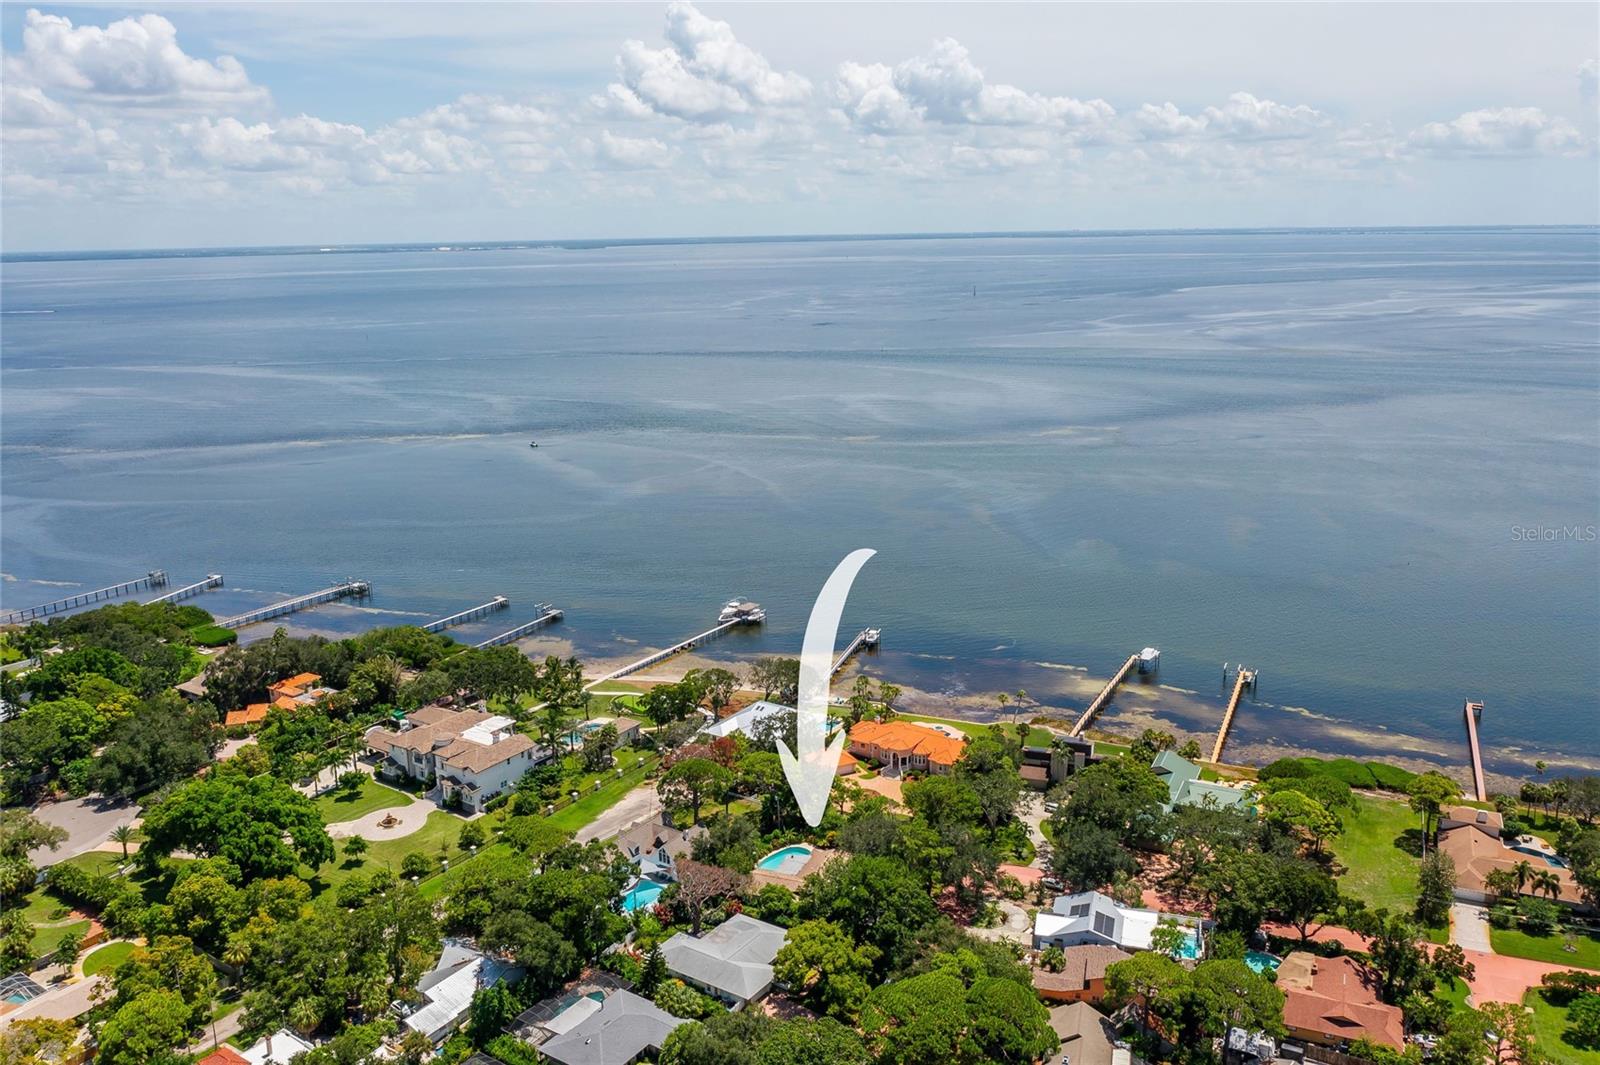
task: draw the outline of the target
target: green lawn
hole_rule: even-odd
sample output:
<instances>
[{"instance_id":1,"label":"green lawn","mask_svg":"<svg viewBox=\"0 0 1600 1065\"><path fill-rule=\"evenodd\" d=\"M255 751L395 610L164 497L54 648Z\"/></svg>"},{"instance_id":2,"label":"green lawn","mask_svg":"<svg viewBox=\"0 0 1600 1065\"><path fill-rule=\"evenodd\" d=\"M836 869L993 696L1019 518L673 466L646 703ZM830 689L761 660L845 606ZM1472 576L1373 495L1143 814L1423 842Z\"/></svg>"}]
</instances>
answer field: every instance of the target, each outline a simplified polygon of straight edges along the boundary
<instances>
[{"instance_id":1,"label":"green lawn","mask_svg":"<svg viewBox=\"0 0 1600 1065\"><path fill-rule=\"evenodd\" d=\"M388 869L399 876L404 857L411 852L421 852L433 860L437 869L441 841L448 845L445 854L453 863L463 854L459 847L459 835L465 820L443 810L430 813L422 828L408 836L384 841L370 841L369 849L359 864L350 863L342 854L342 841L335 840L335 858L314 872L314 878L323 890L334 887L354 876L365 875L380 869Z\"/></svg>"},{"instance_id":2,"label":"green lawn","mask_svg":"<svg viewBox=\"0 0 1600 1065\"><path fill-rule=\"evenodd\" d=\"M100 971L113 969L127 959L134 949L135 945L127 940L108 944L93 950L84 959L83 968L85 976L91 976Z\"/></svg>"},{"instance_id":3,"label":"green lawn","mask_svg":"<svg viewBox=\"0 0 1600 1065\"><path fill-rule=\"evenodd\" d=\"M1410 912L1418 896L1418 860L1407 847L1406 832L1415 833L1419 827L1417 816L1403 803L1357 796L1355 809L1339 811L1344 823L1343 830L1331 840L1331 850L1347 870L1340 876L1340 886L1347 893L1361 899L1370 907L1385 907L1395 912Z\"/></svg>"},{"instance_id":4,"label":"green lawn","mask_svg":"<svg viewBox=\"0 0 1600 1065\"><path fill-rule=\"evenodd\" d=\"M1496 953L1577 968L1600 970L1600 937L1579 935L1575 937L1576 953L1565 950L1566 936L1562 934L1542 937L1534 936L1520 930L1490 928L1491 943Z\"/></svg>"},{"instance_id":5,"label":"green lawn","mask_svg":"<svg viewBox=\"0 0 1600 1065\"><path fill-rule=\"evenodd\" d=\"M643 782L648 770L641 765L627 772L620 778L614 778L598 791L591 792L576 802L558 811L548 819L551 824L566 831L574 832L617 803L623 796Z\"/></svg>"},{"instance_id":6,"label":"green lawn","mask_svg":"<svg viewBox=\"0 0 1600 1065\"><path fill-rule=\"evenodd\" d=\"M113 873L123 862L120 849L116 851L89 851L64 860L61 864L72 865L82 869L92 875L105 875ZM134 852L130 848L130 855Z\"/></svg>"},{"instance_id":7,"label":"green lawn","mask_svg":"<svg viewBox=\"0 0 1600 1065\"><path fill-rule=\"evenodd\" d=\"M1563 1034L1567 1026L1568 1010L1547 1001L1540 990L1534 989L1528 992L1524 999L1524 1005L1531 1007L1533 1012L1533 1025L1537 1045L1549 1055L1552 1061L1565 1065L1600 1065L1600 1051L1580 1049L1565 1041Z\"/></svg>"},{"instance_id":8,"label":"green lawn","mask_svg":"<svg viewBox=\"0 0 1600 1065\"><path fill-rule=\"evenodd\" d=\"M90 921L80 920L57 925L44 926L36 928L30 948L35 958L42 957L55 949L61 938L70 930L86 936L90 927Z\"/></svg>"},{"instance_id":9,"label":"green lawn","mask_svg":"<svg viewBox=\"0 0 1600 1065\"><path fill-rule=\"evenodd\" d=\"M898 714L896 719L918 722L926 722L952 726L971 737L986 734L991 725L987 723L982 723L932 716L909 714ZM1027 743L1032 746L1048 746L1055 735L1044 728L1032 727L1029 733ZM1008 736L1016 736L1010 721L999 722L1006 731Z\"/></svg>"},{"instance_id":10,"label":"green lawn","mask_svg":"<svg viewBox=\"0 0 1600 1065\"><path fill-rule=\"evenodd\" d=\"M379 783L367 776L358 792L347 794L337 789L318 796L313 801L325 823L329 824L354 820L369 813L384 809L408 805L412 800L411 796Z\"/></svg>"},{"instance_id":11,"label":"green lawn","mask_svg":"<svg viewBox=\"0 0 1600 1065\"><path fill-rule=\"evenodd\" d=\"M476 855L453 860L449 869L419 884L419 895L429 899L437 899L456 883L474 864L487 858L515 853L509 843L495 842L481 848Z\"/></svg>"}]
</instances>

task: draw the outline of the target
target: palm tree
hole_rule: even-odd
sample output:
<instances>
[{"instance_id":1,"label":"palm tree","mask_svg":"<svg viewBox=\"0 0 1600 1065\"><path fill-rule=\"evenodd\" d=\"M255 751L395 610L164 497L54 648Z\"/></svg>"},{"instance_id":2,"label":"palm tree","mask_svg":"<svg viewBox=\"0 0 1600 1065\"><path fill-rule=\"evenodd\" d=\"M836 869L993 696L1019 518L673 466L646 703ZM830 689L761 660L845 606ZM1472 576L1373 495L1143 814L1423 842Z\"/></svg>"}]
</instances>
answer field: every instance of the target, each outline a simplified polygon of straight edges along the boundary
<instances>
[{"instance_id":1,"label":"palm tree","mask_svg":"<svg viewBox=\"0 0 1600 1065\"><path fill-rule=\"evenodd\" d=\"M1514 878L1517 891L1519 895L1534 875L1534 871L1529 861L1523 860L1516 863L1511 870Z\"/></svg>"},{"instance_id":2,"label":"palm tree","mask_svg":"<svg viewBox=\"0 0 1600 1065\"><path fill-rule=\"evenodd\" d=\"M1531 884L1533 892L1546 895L1554 901L1560 894L1562 885L1559 876L1550 870L1541 870L1533 873L1531 877Z\"/></svg>"},{"instance_id":3,"label":"palm tree","mask_svg":"<svg viewBox=\"0 0 1600 1065\"><path fill-rule=\"evenodd\" d=\"M222 959L226 964L237 969L246 964L249 960L251 952L248 944L244 941L236 938L229 941L223 950Z\"/></svg>"},{"instance_id":4,"label":"palm tree","mask_svg":"<svg viewBox=\"0 0 1600 1065\"><path fill-rule=\"evenodd\" d=\"M1000 708L1000 712L1004 714L1007 706L1010 701L1010 697L1007 693L1001 692L997 697L997 701Z\"/></svg>"},{"instance_id":5,"label":"palm tree","mask_svg":"<svg viewBox=\"0 0 1600 1065\"><path fill-rule=\"evenodd\" d=\"M115 827L110 834L109 839L121 845L123 861L127 861L129 857L129 843L136 839L136 831L131 825L123 824Z\"/></svg>"},{"instance_id":6,"label":"palm tree","mask_svg":"<svg viewBox=\"0 0 1600 1065\"><path fill-rule=\"evenodd\" d=\"M305 997L295 1001L288 1012L288 1017L292 1026L304 1035L308 1035L320 1025L322 1018L321 1008L313 998Z\"/></svg>"}]
</instances>

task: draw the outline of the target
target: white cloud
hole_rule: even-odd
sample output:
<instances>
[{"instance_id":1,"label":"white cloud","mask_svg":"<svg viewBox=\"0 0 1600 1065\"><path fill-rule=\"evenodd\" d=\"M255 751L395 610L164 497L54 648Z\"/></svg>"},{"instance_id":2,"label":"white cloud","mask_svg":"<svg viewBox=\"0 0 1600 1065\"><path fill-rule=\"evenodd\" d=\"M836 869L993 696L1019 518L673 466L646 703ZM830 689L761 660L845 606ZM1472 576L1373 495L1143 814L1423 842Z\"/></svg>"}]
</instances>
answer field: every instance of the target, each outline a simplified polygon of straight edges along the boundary
<instances>
[{"instance_id":1,"label":"white cloud","mask_svg":"<svg viewBox=\"0 0 1600 1065\"><path fill-rule=\"evenodd\" d=\"M1582 151L1586 147L1585 137L1565 118L1548 115L1538 107L1501 107L1467 112L1448 122L1428 123L1411 134L1408 141L1413 147L1438 154L1499 155L1571 154Z\"/></svg>"},{"instance_id":2,"label":"white cloud","mask_svg":"<svg viewBox=\"0 0 1600 1065\"><path fill-rule=\"evenodd\" d=\"M260 171L289 169L307 162L311 157L304 148L284 145L278 141L272 126L264 122L246 126L236 118L226 117L213 121L207 117L200 117L196 122L179 124L178 131L188 138L193 150L204 162L229 170Z\"/></svg>"},{"instance_id":3,"label":"white cloud","mask_svg":"<svg viewBox=\"0 0 1600 1065\"><path fill-rule=\"evenodd\" d=\"M1577 72L1580 96L1586 100L1595 98L1600 89L1600 60L1591 59L1580 66Z\"/></svg>"},{"instance_id":4,"label":"white cloud","mask_svg":"<svg viewBox=\"0 0 1600 1065\"><path fill-rule=\"evenodd\" d=\"M654 49L637 40L624 41L616 62L621 83L613 83L597 101L620 114L636 117L663 115L691 121L717 121L765 107L786 107L802 103L812 91L809 81L797 73L775 71L764 57L737 40L729 24L703 16L692 4L676 2L667 5L665 34L669 48Z\"/></svg>"},{"instance_id":5,"label":"white cloud","mask_svg":"<svg viewBox=\"0 0 1600 1065\"><path fill-rule=\"evenodd\" d=\"M67 91L99 102L153 105L258 105L267 99L266 90L251 83L241 63L226 54L211 61L190 56L178 45L175 26L160 15L149 14L118 20L104 27L88 25L74 27L70 19L29 9L26 15L22 53L10 64L9 74L45 87Z\"/></svg>"},{"instance_id":6,"label":"white cloud","mask_svg":"<svg viewBox=\"0 0 1600 1065\"><path fill-rule=\"evenodd\" d=\"M965 47L951 37L937 40L927 54L906 60L891 69L883 64L841 64L834 88L834 95L845 117L864 132L891 132L909 130L924 121L946 125L1049 126L1091 130L1110 124L1116 111L1103 100L1082 101L1068 97L1039 95L1008 84L989 84Z\"/></svg>"},{"instance_id":7,"label":"white cloud","mask_svg":"<svg viewBox=\"0 0 1600 1065\"><path fill-rule=\"evenodd\" d=\"M601 130L596 138L586 141L584 145L591 156L606 167L631 170L664 168L672 162L677 152L663 142L654 138L637 138L613 135L609 130Z\"/></svg>"},{"instance_id":8,"label":"white cloud","mask_svg":"<svg viewBox=\"0 0 1600 1065\"><path fill-rule=\"evenodd\" d=\"M1160 139L1196 135L1206 130L1208 119L1203 115L1186 115L1171 101L1161 105L1145 104L1132 115L1131 122L1146 139Z\"/></svg>"},{"instance_id":9,"label":"white cloud","mask_svg":"<svg viewBox=\"0 0 1600 1065\"><path fill-rule=\"evenodd\" d=\"M45 95L42 89L36 86L17 84L8 80L3 86L3 109L0 113L0 127L8 134L21 129L41 129L71 125L73 117L68 109Z\"/></svg>"},{"instance_id":10,"label":"white cloud","mask_svg":"<svg viewBox=\"0 0 1600 1065\"><path fill-rule=\"evenodd\" d=\"M1329 119L1321 113L1305 105L1290 106L1259 98L1248 92L1235 92L1222 107L1207 107L1204 112L1208 129L1214 133L1239 139L1276 139L1308 136L1327 124Z\"/></svg>"}]
</instances>

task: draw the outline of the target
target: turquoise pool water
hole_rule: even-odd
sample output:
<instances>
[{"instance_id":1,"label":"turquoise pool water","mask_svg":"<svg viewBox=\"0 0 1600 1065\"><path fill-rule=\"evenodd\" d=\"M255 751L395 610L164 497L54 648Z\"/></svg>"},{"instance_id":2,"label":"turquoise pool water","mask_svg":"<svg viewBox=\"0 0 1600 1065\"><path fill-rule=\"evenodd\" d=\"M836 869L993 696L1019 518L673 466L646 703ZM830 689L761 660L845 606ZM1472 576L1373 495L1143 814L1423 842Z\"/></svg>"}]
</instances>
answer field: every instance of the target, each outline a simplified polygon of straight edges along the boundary
<instances>
[{"instance_id":1,"label":"turquoise pool water","mask_svg":"<svg viewBox=\"0 0 1600 1065\"><path fill-rule=\"evenodd\" d=\"M628 889L624 896L622 908L625 913L632 913L642 909L647 909L654 905L665 887L664 883L646 877L637 879Z\"/></svg>"},{"instance_id":2,"label":"turquoise pool water","mask_svg":"<svg viewBox=\"0 0 1600 1065\"><path fill-rule=\"evenodd\" d=\"M1257 973L1263 973L1269 971L1275 971L1281 963L1281 959L1269 953L1254 950L1245 952L1244 960L1247 966Z\"/></svg>"},{"instance_id":3,"label":"turquoise pool water","mask_svg":"<svg viewBox=\"0 0 1600 1065\"><path fill-rule=\"evenodd\" d=\"M804 845L792 845L773 852L762 858L757 864L757 868L789 875L797 875L811 857L812 849Z\"/></svg>"},{"instance_id":4,"label":"turquoise pool water","mask_svg":"<svg viewBox=\"0 0 1600 1065\"><path fill-rule=\"evenodd\" d=\"M1199 958L1199 941L1196 932L1190 931L1186 935L1184 940L1177 952L1176 958L1192 960Z\"/></svg>"},{"instance_id":5,"label":"turquoise pool water","mask_svg":"<svg viewBox=\"0 0 1600 1065\"><path fill-rule=\"evenodd\" d=\"M1541 858L1552 867L1566 868L1567 864L1563 859L1546 853L1536 848L1515 845L1508 848L1517 852Z\"/></svg>"}]
</instances>

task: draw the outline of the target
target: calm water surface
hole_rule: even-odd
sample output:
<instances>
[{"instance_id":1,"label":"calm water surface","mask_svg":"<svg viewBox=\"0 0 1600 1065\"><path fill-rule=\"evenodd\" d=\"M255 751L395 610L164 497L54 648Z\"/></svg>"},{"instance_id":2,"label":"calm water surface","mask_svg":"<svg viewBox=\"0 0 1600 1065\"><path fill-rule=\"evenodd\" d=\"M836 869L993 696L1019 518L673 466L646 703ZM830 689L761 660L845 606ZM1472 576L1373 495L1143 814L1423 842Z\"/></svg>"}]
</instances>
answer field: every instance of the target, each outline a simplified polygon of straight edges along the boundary
<instances>
[{"instance_id":1,"label":"calm water surface","mask_svg":"<svg viewBox=\"0 0 1600 1065\"><path fill-rule=\"evenodd\" d=\"M930 694L1025 688L1047 704L1074 707L1129 653L1149 643L1163 649L1162 682L1120 696L1107 722L1138 726L1148 714L1198 734L1215 727L1223 661L1260 668L1262 691L1238 723L1241 753L1294 745L1461 761L1461 700L1483 698L1494 762L1600 763L1600 273L1595 229L1259 233L675 245L9 262L3 266L3 601L17 607L164 567L181 584L218 569L230 587L197 601L220 614L352 575L374 582L373 612L319 611L299 619L334 629L449 613L503 592L517 605L462 636L510 627L546 599L569 611L559 635L583 654L610 656L687 637L731 594L761 599L772 617L765 631L719 644L716 654L796 653L811 598L835 562L856 546L879 550L856 584L845 623L883 625L886 649L868 668Z\"/></svg>"}]
</instances>

